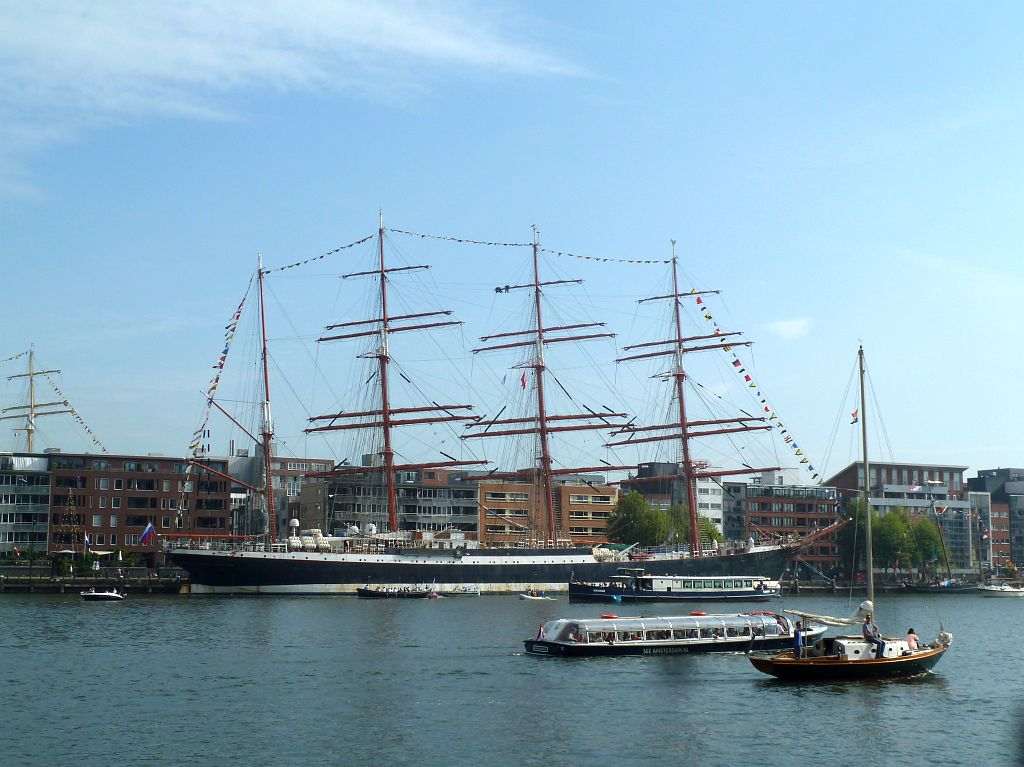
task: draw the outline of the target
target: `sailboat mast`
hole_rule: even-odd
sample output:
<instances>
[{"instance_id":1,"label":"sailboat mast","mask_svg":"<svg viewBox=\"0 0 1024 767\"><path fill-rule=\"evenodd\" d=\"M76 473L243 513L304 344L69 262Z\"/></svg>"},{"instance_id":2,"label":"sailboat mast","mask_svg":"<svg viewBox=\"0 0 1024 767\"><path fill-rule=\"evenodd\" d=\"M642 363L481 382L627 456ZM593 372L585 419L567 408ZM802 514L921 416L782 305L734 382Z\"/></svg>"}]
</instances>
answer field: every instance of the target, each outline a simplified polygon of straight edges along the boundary
<instances>
[{"instance_id":1,"label":"sailboat mast","mask_svg":"<svg viewBox=\"0 0 1024 767\"><path fill-rule=\"evenodd\" d=\"M534 289L536 324L536 358L534 364L537 393L537 400L541 469L541 485L547 522L548 539L554 539L556 525L551 485L552 477L552 469L549 445L549 429L544 396L544 331L542 319L541 294L539 272L539 239L537 227L533 225L533 255Z\"/></svg>"},{"instance_id":2,"label":"sailboat mast","mask_svg":"<svg viewBox=\"0 0 1024 767\"><path fill-rule=\"evenodd\" d=\"M383 439L383 458L389 531L396 532L398 528L397 506L394 469L394 455L391 439L392 418L390 405L388 369L389 365L389 340L390 324L387 303L387 277L385 265L383 214L380 210L378 237L379 269L381 304L381 347L378 355L381 396L381 416Z\"/></svg>"},{"instance_id":3,"label":"sailboat mast","mask_svg":"<svg viewBox=\"0 0 1024 767\"><path fill-rule=\"evenodd\" d=\"M673 301L675 332L675 369L673 373L678 404L683 465L682 474L687 491L690 525L690 541L691 551L696 557L701 554L694 481L689 449L689 427L686 415L684 391L684 381L686 376L683 363L683 340L678 279L678 257L676 251L676 241L672 239L672 250Z\"/></svg>"},{"instance_id":4,"label":"sailboat mast","mask_svg":"<svg viewBox=\"0 0 1024 767\"><path fill-rule=\"evenodd\" d=\"M862 431L862 447L864 474L863 506L865 517L866 568L867 596L869 601L874 602L873 567L873 555L870 500L870 470L868 456L865 380L864 351L861 345L858 351L860 393L860 411Z\"/></svg>"},{"instance_id":5,"label":"sailboat mast","mask_svg":"<svg viewBox=\"0 0 1024 767\"><path fill-rule=\"evenodd\" d=\"M265 495L266 499L269 531L272 543L276 543L277 537L277 523L273 492L272 455L272 425L270 405L269 376L269 367L266 326L266 319L264 295L264 273L261 254L258 258L258 278L260 309L263 379L264 386L262 440L266 486Z\"/></svg>"}]
</instances>

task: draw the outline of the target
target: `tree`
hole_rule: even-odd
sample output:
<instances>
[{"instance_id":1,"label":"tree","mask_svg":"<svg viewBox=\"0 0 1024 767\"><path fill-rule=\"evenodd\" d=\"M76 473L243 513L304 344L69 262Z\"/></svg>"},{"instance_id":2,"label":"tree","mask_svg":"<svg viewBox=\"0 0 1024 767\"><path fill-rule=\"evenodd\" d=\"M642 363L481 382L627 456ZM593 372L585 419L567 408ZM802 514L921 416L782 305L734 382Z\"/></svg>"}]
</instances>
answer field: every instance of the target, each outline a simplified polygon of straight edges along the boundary
<instances>
[{"instance_id":1,"label":"tree","mask_svg":"<svg viewBox=\"0 0 1024 767\"><path fill-rule=\"evenodd\" d=\"M909 528L913 560L922 573L927 572L929 562L933 561L939 554L941 547L941 540L940 533L936 524L933 520L925 516L920 516L911 520Z\"/></svg>"},{"instance_id":2,"label":"tree","mask_svg":"<svg viewBox=\"0 0 1024 767\"><path fill-rule=\"evenodd\" d=\"M668 529L668 518L666 513L652 507L645 497L638 492L632 491L626 495L620 497L609 520L607 531L608 539L614 542L631 544L638 543L643 546L651 546L661 544L665 539Z\"/></svg>"},{"instance_id":3,"label":"tree","mask_svg":"<svg viewBox=\"0 0 1024 767\"><path fill-rule=\"evenodd\" d=\"M875 565L887 569L894 568L899 565L910 566L912 544L910 538L910 518L904 507L896 506L879 519L876 526L873 519L872 533L875 558Z\"/></svg>"},{"instance_id":4,"label":"tree","mask_svg":"<svg viewBox=\"0 0 1024 767\"><path fill-rule=\"evenodd\" d=\"M684 505L672 505L667 513L669 529L668 534L670 543L679 543L687 545L690 543L690 519L688 507ZM714 540L724 544L725 538L718 528L708 517L698 514L698 526L699 536L702 541Z\"/></svg>"}]
</instances>

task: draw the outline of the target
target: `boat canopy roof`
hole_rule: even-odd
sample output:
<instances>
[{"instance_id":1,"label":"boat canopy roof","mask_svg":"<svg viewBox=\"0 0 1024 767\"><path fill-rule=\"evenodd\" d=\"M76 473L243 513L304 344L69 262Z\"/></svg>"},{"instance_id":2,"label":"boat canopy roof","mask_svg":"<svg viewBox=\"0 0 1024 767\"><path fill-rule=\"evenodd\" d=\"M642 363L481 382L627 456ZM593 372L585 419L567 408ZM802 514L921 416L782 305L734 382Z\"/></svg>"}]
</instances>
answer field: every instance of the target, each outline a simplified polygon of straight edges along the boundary
<instances>
[{"instance_id":1,"label":"boat canopy roof","mask_svg":"<svg viewBox=\"0 0 1024 767\"><path fill-rule=\"evenodd\" d=\"M788 630L790 620L783 616L773 613L743 613L741 614L726 614L696 615L669 617L631 617L558 619L545 624L545 634L550 634L569 624L576 624L581 630L594 631L640 631L666 629L734 628L780 626Z\"/></svg>"}]
</instances>

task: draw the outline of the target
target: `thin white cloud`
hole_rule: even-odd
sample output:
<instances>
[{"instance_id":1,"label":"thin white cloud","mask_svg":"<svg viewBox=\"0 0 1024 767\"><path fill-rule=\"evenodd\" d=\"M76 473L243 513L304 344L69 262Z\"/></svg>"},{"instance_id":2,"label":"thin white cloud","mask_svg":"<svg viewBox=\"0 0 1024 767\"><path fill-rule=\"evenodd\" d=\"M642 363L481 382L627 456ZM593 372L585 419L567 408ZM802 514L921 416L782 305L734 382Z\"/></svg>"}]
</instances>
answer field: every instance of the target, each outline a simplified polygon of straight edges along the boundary
<instances>
[{"instance_id":1,"label":"thin white cloud","mask_svg":"<svg viewBox=\"0 0 1024 767\"><path fill-rule=\"evenodd\" d=\"M798 318L787 320L781 320L769 323L766 327L771 332L779 336L787 341L793 341L798 340L806 336L809 332L811 325L811 320L808 318Z\"/></svg>"},{"instance_id":2,"label":"thin white cloud","mask_svg":"<svg viewBox=\"0 0 1024 767\"><path fill-rule=\"evenodd\" d=\"M229 116L232 110L224 104L229 93L248 89L303 90L348 90L387 99L419 86L431 75L578 75L578 69L529 43L515 39L516 9L472 3L404 0L371 3L347 0L228 2L122 0L118 2L0 0L0 193L27 188L26 159L43 149L101 126L155 115L207 119Z\"/></svg>"}]
</instances>

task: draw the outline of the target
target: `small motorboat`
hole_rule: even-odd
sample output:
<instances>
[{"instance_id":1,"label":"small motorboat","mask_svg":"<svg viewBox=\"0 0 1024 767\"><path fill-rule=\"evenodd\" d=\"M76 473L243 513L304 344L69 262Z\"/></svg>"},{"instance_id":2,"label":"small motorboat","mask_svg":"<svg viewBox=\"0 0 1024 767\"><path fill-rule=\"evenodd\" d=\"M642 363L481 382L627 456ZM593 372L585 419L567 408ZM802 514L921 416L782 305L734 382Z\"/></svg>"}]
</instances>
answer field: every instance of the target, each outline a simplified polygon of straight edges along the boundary
<instances>
[{"instance_id":1,"label":"small motorboat","mask_svg":"<svg viewBox=\"0 0 1024 767\"><path fill-rule=\"evenodd\" d=\"M523 600L546 601L555 601L555 598L546 596L544 592L534 590L527 593L519 593L519 599Z\"/></svg>"},{"instance_id":2,"label":"small motorboat","mask_svg":"<svg viewBox=\"0 0 1024 767\"><path fill-rule=\"evenodd\" d=\"M98 590L90 588L85 591L79 593L84 601L122 601L126 598L126 593L117 589L110 589Z\"/></svg>"}]
</instances>

